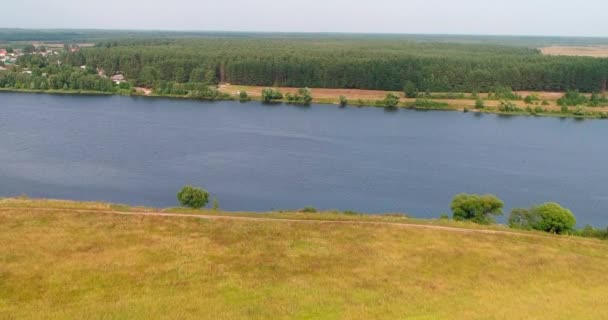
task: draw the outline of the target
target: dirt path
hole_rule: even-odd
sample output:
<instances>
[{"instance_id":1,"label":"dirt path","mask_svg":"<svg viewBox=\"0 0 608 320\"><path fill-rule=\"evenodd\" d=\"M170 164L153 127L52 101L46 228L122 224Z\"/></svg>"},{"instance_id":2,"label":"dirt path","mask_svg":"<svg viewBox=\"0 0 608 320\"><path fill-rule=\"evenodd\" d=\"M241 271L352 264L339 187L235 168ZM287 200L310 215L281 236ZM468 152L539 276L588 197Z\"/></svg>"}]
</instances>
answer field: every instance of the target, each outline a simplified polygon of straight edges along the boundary
<instances>
[{"instance_id":1,"label":"dirt path","mask_svg":"<svg viewBox=\"0 0 608 320\"><path fill-rule=\"evenodd\" d=\"M463 233L470 233L500 235L509 235L525 237L543 238L548 237L557 237L552 235L531 234L518 232L496 230L472 229L445 226L429 225L410 223L371 221L337 220L299 219L280 218L250 217L224 215L186 214L159 212L148 212L144 211L136 212L117 211L100 209L71 209L49 208L0 208L0 212L13 211L23 211L54 212L112 214L126 216L157 217L176 218L191 218L215 221L219 221L223 220L232 221L267 222L277 222L317 224L354 225L389 226L403 228L427 229ZM560 237L560 239L569 239L566 237ZM578 241L584 238L577 238Z\"/></svg>"}]
</instances>

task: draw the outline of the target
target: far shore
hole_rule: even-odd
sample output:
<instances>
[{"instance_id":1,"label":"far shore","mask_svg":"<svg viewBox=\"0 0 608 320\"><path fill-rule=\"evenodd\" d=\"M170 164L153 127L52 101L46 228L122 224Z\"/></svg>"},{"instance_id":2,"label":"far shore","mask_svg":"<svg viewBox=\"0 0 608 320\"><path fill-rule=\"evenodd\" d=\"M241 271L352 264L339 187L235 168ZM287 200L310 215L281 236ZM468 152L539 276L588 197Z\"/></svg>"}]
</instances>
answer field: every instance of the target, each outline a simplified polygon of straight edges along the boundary
<instances>
[{"instance_id":1,"label":"far shore","mask_svg":"<svg viewBox=\"0 0 608 320\"><path fill-rule=\"evenodd\" d=\"M533 92L527 91L515 92L523 97L527 95L536 95L540 101L547 101L549 105L527 105L523 100L512 100L515 105L523 110L515 112L503 112L498 109L500 100L487 100L487 93L481 93L477 95L484 100L485 106L481 109L475 108L475 102L470 93L432 93L430 98L421 98L448 104L444 108L415 106L414 102L418 99L406 98L402 92L393 91L346 89L311 88L314 104L340 105L340 95L348 99L348 106L359 107L379 107L376 102L382 100L389 92L400 96L400 102L397 108L421 110L472 112L516 116L537 116L586 119L603 119L599 114L608 112L608 107L585 107L589 114L583 116L570 113L561 113L556 101L565 93L561 92ZM0 92L66 95L90 95L105 96L120 95L138 97L181 99L209 101L239 101L238 93L242 91L247 92L249 100L241 102L256 101L262 101L261 91L266 87L258 86L248 86L224 84L218 87L219 92L230 94L230 98L207 100L184 96L154 94L151 89L137 87L135 92L128 95L86 90L48 90L0 88ZM283 93L295 93L299 88L281 87L277 88ZM524 109L528 108L533 109L540 106L544 112L529 112ZM453 96L462 95L462 97L440 98L434 98L433 95L444 96L448 95ZM282 100L275 103L290 104Z\"/></svg>"}]
</instances>

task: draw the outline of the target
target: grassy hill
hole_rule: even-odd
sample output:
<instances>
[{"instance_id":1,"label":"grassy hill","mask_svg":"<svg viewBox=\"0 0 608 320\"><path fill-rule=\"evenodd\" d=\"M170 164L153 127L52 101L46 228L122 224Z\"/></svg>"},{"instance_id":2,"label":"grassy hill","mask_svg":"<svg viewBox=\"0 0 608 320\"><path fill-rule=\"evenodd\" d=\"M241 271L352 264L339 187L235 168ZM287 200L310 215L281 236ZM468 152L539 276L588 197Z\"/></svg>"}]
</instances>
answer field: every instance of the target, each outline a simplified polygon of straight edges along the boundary
<instances>
[{"instance_id":1,"label":"grassy hill","mask_svg":"<svg viewBox=\"0 0 608 320\"><path fill-rule=\"evenodd\" d=\"M399 216L374 217L333 213L272 213L261 215L209 211L197 212L170 210L171 216L144 215L158 210L95 203L0 199L0 319L377 319L608 319L608 243L597 240L554 236L534 233L516 233L497 227L487 231L480 227L443 221L418 221Z\"/></svg>"}]
</instances>

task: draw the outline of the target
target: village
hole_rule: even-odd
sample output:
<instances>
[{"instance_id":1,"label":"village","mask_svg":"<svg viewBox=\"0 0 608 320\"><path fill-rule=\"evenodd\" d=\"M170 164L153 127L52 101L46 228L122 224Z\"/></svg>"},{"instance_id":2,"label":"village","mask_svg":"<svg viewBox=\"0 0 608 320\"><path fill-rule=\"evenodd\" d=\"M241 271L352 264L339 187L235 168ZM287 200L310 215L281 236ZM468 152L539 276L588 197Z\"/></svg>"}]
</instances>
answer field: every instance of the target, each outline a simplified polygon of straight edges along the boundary
<instances>
[{"instance_id":1,"label":"village","mask_svg":"<svg viewBox=\"0 0 608 320\"><path fill-rule=\"evenodd\" d=\"M29 54L38 55L45 58L49 58L56 55L58 59L62 52L68 52L72 53L80 51L80 46L76 45L64 44L62 49L56 45L51 48L47 48L46 45L33 43L20 49L9 47L0 47L0 71L7 71L12 67L19 67L18 63L19 57L21 57ZM96 71L99 76L103 78L112 80L114 84L119 85L126 82L124 75L120 72L117 72L111 76L106 75L103 69L96 68ZM27 68L22 68L21 73L32 74L32 71ZM87 65L81 65L80 70L87 70ZM57 59L54 63L61 64L61 60ZM42 76L46 76L46 74L42 74Z\"/></svg>"}]
</instances>

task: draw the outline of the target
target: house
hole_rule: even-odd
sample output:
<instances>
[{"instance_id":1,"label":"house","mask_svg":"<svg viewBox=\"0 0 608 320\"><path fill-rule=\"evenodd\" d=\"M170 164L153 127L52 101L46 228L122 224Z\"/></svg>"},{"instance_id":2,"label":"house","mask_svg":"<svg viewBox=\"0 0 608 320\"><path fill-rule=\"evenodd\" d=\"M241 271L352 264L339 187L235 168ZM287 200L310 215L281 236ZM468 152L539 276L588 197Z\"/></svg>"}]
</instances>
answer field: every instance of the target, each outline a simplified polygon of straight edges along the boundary
<instances>
[{"instance_id":1,"label":"house","mask_svg":"<svg viewBox=\"0 0 608 320\"><path fill-rule=\"evenodd\" d=\"M0 71L4 71L9 70L3 66L0 66Z\"/></svg>"},{"instance_id":2,"label":"house","mask_svg":"<svg viewBox=\"0 0 608 320\"><path fill-rule=\"evenodd\" d=\"M112 75L111 79L114 83L119 84L125 81L125 77L121 74L117 74L113 76Z\"/></svg>"},{"instance_id":3,"label":"house","mask_svg":"<svg viewBox=\"0 0 608 320\"><path fill-rule=\"evenodd\" d=\"M8 53L6 49L0 49L0 57L4 57L8 55Z\"/></svg>"}]
</instances>

